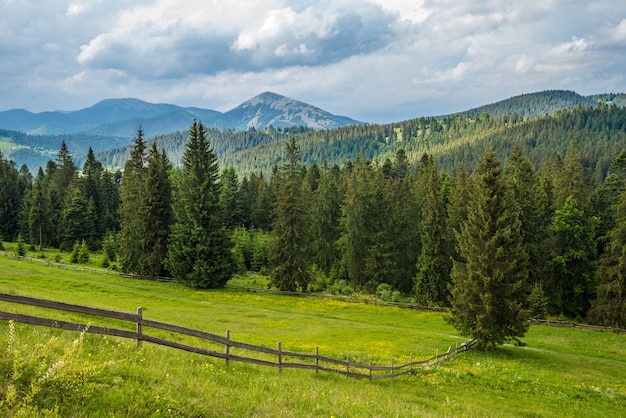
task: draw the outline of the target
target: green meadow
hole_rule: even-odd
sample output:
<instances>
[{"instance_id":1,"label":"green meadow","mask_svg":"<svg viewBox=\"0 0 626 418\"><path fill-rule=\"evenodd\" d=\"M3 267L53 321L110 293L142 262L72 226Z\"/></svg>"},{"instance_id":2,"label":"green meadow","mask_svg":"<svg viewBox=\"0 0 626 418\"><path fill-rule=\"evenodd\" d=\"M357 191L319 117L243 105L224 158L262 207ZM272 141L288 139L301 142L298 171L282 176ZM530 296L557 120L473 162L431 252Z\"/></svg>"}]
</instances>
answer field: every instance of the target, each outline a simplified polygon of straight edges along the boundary
<instances>
[{"instance_id":1,"label":"green meadow","mask_svg":"<svg viewBox=\"0 0 626 418\"><path fill-rule=\"evenodd\" d=\"M157 416L382 417L429 416L542 416L611 417L626 416L626 335L579 329L532 326L524 339L525 347L505 345L492 352L468 351L441 365L393 379L369 381L314 371L270 368L220 360L145 343L138 349L134 341L0 321L0 416L147 417ZM228 290L195 291L175 283L148 282L0 256L0 292L128 312L142 306L144 318L195 328L224 336L228 329L233 340L275 348L279 340L284 350L314 353L316 345L321 355L381 365L429 357L464 341L439 313L337 300ZM132 328L132 324L46 309L0 302L0 310L93 324Z\"/></svg>"}]
</instances>

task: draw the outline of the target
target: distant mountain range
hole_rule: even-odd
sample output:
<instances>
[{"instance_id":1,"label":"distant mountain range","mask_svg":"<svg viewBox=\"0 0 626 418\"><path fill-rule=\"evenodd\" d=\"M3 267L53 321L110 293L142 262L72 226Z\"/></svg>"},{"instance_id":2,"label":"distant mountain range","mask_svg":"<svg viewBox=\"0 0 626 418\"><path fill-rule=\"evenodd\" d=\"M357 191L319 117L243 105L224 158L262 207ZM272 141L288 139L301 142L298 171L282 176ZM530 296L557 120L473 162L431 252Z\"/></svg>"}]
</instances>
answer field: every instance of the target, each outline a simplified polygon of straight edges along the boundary
<instances>
[{"instance_id":1,"label":"distant mountain range","mask_svg":"<svg viewBox=\"0 0 626 418\"><path fill-rule=\"evenodd\" d=\"M36 135L80 134L121 137L133 137L140 125L148 137L161 134L165 134L188 129L194 120L202 121L206 126L222 130L246 130L250 128L264 129L271 125L277 128L296 126L303 126L315 129L329 129L362 123L344 116L337 116L311 105L270 92L265 92L224 113L213 110L190 107L185 108L170 104L154 104L131 98L103 100L91 107L75 111L57 111L34 113L21 109L16 109L0 112L0 128Z\"/></svg>"},{"instance_id":2,"label":"distant mountain range","mask_svg":"<svg viewBox=\"0 0 626 418\"><path fill-rule=\"evenodd\" d=\"M414 137L424 126L421 118L384 125L370 125L342 116L337 116L311 105L267 91L224 113L212 110L189 107L185 108L170 104L154 104L135 99L107 99L89 108L70 112L61 111L34 113L19 109L0 112L0 151L4 157L15 161L17 165L26 164L33 171L55 157L64 139L79 164L90 146L110 167L121 168L138 127L142 127L148 139L155 138L160 146L164 146L174 163L179 160L186 141L186 131L195 119L203 122L209 129L212 142L223 161L235 167L246 166L267 169L267 163L253 164L249 161L264 161L267 153L275 164L281 152L279 144L286 136L302 133L298 138L303 142L303 158L310 162L333 156L342 156L364 150L369 158L375 158L379 144L389 144L396 136L399 141L408 139L404 133L398 136L405 126L415 126L416 132L407 132ZM590 108L602 103L626 107L626 94L603 94L583 96L571 91L550 90L521 95L458 113L426 119L440 120L465 117L471 120L486 117L511 117L518 121L531 120L580 105ZM313 132L324 128L325 146L313 145L309 151L306 138L320 136ZM325 155L317 151L322 148L328 148Z\"/></svg>"}]
</instances>

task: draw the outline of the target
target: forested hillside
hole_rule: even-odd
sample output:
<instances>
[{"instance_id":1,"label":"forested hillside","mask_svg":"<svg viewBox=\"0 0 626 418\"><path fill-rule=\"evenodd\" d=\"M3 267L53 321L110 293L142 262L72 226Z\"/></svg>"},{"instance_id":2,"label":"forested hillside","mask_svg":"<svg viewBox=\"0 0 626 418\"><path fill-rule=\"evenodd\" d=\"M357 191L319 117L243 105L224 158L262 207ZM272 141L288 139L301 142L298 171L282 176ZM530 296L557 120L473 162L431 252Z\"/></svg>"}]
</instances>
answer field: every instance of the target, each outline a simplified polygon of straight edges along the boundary
<instances>
[{"instance_id":1,"label":"forested hillside","mask_svg":"<svg viewBox=\"0 0 626 418\"><path fill-rule=\"evenodd\" d=\"M551 115L561 110L567 109L571 109L579 105L586 106L594 106L596 103L601 102L590 97L584 97L572 91L558 90L550 90L540 92L524 94L520 95L494 103L482 106L452 115L453 116L464 116L474 118L480 117L484 112L493 117L498 117L511 116L517 119L525 120L534 119L547 115Z\"/></svg>"},{"instance_id":2,"label":"forested hillside","mask_svg":"<svg viewBox=\"0 0 626 418\"><path fill-rule=\"evenodd\" d=\"M241 132L208 129L207 133L223 167L233 167L240 175L261 171L268 176L274 165L283 162L285 140L293 136L299 145L302 162L307 165L326 161L330 164L344 165L348 161L353 161L359 153L366 159L382 163L387 159L393 159L398 149L403 149L410 165L415 166L425 154L431 155L441 170L451 173L461 164L472 171L486 149L492 148L502 160L509 155L514 145L518 144L537 169L543 162L564 155L572 138L576 138L579 145L583 163L595 182L601 182L607 174L611 162L626 145L626 108L599 104L594 107L580 106L536 119L524 121L511 116L493 117L483 113L478 119L458 116L443 119L433 118L419 118L395 124L381 125L359 125L330 130L314 130L301 128L257 130ZM159 147L165 149L174 165L179 166L188 133L184 132L156 137ZM121 168L128 157L129 147L95 153L106 167Z\"/></svg>"}]
</instances>

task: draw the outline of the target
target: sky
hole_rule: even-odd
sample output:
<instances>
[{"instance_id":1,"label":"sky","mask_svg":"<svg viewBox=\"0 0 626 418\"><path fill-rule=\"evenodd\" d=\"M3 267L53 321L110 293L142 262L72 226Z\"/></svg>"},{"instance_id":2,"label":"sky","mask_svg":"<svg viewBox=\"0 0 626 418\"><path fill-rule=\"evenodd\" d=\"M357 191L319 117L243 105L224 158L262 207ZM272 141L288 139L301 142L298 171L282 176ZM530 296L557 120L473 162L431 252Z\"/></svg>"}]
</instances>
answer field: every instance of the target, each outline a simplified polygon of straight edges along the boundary
<instances>
[{"instance_id":1,"label":"sky","mask_svg":"<svg viewBox=\"0 0 626 418\"><path fill-rule=\"evenodd\" d=\"M55 110L79 110L108 98L134 97L153 103L165 103L226 111L263 92L270 91L320 107L332 113L371 123L385 123L423 116L450 114L522 94L551 89L572 90L584 95L609 92L626 92L626 2L622 0L316 0L0 0L0 110L22 108L35 112Z\"/></svg>"}]
</instances>

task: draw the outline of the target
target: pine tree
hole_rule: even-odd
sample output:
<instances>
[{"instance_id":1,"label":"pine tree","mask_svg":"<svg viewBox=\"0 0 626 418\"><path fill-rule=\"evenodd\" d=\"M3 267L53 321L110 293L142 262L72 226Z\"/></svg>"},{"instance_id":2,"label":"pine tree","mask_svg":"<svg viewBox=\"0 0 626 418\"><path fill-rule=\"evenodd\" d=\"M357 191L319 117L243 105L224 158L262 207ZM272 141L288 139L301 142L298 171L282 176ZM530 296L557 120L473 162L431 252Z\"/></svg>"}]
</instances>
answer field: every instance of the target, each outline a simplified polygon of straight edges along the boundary
<instances>
[{"instance_id":1,"label":"pine tree","mask_svg":"<svg viewBox=\"0 0 626 418\"><path fill-rule=\"evenodd\" d=\"M173 217L171 204L172 188L169 174L170 170L170 164L165 152L159 153L156 142L153 142L149 151L146 178L146 204L144 222L145 223L143 240L144 246L141 256L139 275L156 276L165 275L164 262L167 252L170 229Z\"/></svg>"},{"instance_id":2,"label":"pine tree","mask_svg":"<svg viewBox=\"0 0 626 418\"><path fill-rule=\"evenodd\" d=\"M442 191L442 182L432 157L430 157L427 166L422 170L421 175L424 186L421 219L421 252L417 261L417 273L415 281L415 292L418 302L422 304L444 306L448 305L449 297L448 285L450 281L450 256L447 244L448 240L446 223L447 217L444 198Z\"/></svg>"},{"instance_id":3,"label":"pine tree","mask_svg":"<svg viewBox=\"0 0 626 418\"><path fill-rule=\"evenodd\" d=\"M374 235L374 225L370 217L373 198L372 179L372 170L368 162L359 153L351 169L346 168L346 182L344 196L344 203L342 207L341 232L339 243L341 250L342 263L354 289L362 290L367 279L366 274L366 260Z\"/></svg>"},{"instance_id":4,"label":"pine tree","mask_svg":"<svg viewBox=\"0 0 626 418\"><path fill-rule=\"evenodd\" d=\"M19 217L22 206L22 201L24 197L25 188L20 178L20 175L13 161L5 159L0 150L0 234L7 240L14 240L19 233Z\"/></svg>"},{"instance_id":5,"label":"pine tree","mask_svg":"<svg viewBox=\"0 0 626 418\"><path fill-rule=\"evenodd\" d=\"M231 252L232 243L227 234L219 204L219 185L218 181L219 170L217 158L208 140L206 131L202 123L194 122L189 132L189 138L183 157L183 167L178 176L174 203L173 207L175 220L171 230L169 245L165 266L178 281L194 288L213 288L223 286L231 277L235 270L235 266Z\"/></svg>"},{"instance_id":6,"label":"pine tree","mask_svg":"<svg viewBox=\"0 0 626 418\"><path fill-rule=\"evenodd\" d=\"M478 168L478 177L476 187L472 189L468 206L467 218L456 235L458 244L459 258L453 261L451 295L451 322L462 334L475 338L480 348L489 349L503 343L508 339L523 336L528 328L527 296L529 292L528 279L527 254L521 242L521 223L519 217L519 210L502 178L502 171L493 151L488 151L484 156Z\"/></svg>"},{"instance_id":7,"label":"pine tree","mask_svg":"<svg viewBox=\"0 0 626 418\"><path fill-rule=\"evenodd\" d=\"M36 179L35 179L31 196L31 202L29 216L30 235L34 242L38 243L40 252L43 250L44 243L49 244L48 236L51 228L49 214L49 200L46 188L46 180L43 171L40 166Z\"/></svg>"},{"instance_id":8,"label":"pine tree","mask_svg":"<svg viewBox=\"0 0 626 418\"><path fill-rule=\"evenodd\" d=\"M60 228L61 234L61 250L69 250L72 246L74 242L92 238L95 227L94 222L95 216L93 203L87 202L80 189L72 187L69 192L68 201L63 210L62 215Z\"/></svg>"},{"instance_id":9,"label":"pine tree","mask_svg":"<svg viewBox=\"0 0 626 418\"><path fill-rule=\"evenodd\" d=\"M339 189L339 175L337 165L335 169L330 167L327 161L323 162L317 188L314 193L313 206L313 235L316 263L328 277L337 256L337 243L340 233L341 201L341 195Z\"/></svg>"},{"instance_id":10,"label":"pine tree","mask_svg":"<svg viewBox=\"0 0 626 418\"><path fill-rule=\"evenodd\" d=\"M550 217L544 215L540 193L541 191L538 179L530 160L523 153L520 145L516 144L508 160L508 165L505 172L506 181L513 193L513 197L520 207L520 218L522 225L521 231L522 235L522 242L526 249L529 256L529 281L534 284L541 283L545 266L548 260L547 242L548 236L547 231L550 224Z\"/></svg>"},{"instance_id":11,"label":"pine tree","mask_svg":"<svg viewBox=\"0 0 626 418\"><path fill-rule=\"evenodd\" d=\"M271 283L279 289L286 291L299 291L307 292L311 276L309 270L312 263L312 259L310 223L311 219L303 179L302 167L300 163L300 153L294 138L286 146L287 157L280 171L280 177L276 199L275 218L273 225L273 234L276 238L271 247L269 261L272 268Z\"/></svg>"},{"instance_id":12,"label":"pine tree","mask_svg":"<svg viewBox=\"0 0 626 418\"><path fill-rule=\"evenodd\" d=\"M553 250L549 264L551 275L546 291L549 298L549 313L554 314L564 314L571 317L583 317L589 308L590 301L595 287L593 278L595 266L594 261L596 252L595 229L599 221L595 216L590 216L580 209L575 198L570 195L565 202L562 208L556 211L552 227L554 240L552 246Z\"/></svg>"},{"instance_id":13,"label":"pine tree","mask_svg":"<svg viewBox=\"0 0 626 418\"><path fill-rule=\"evenodd\" d=\"M130 153L130 157L125 164L120 190L121 203L119 208L120 224L119 250L118 257L122 271L136 273L142 271L141 260L145 246L143 242L145 234L146 198L147 193L146 184L147 171L146 166L146 143L143 137L143 131L140 126L133 142L133 147Z\"/></svg>"},{"instance_id":14,"label":"pine tree","mask_svg":"<svg viewBox=\"0 0 626 418\"><path fill-rule=\"evenodd\" d=\"M223 212L225 224L226 228L231 231L237 226L243 225L243 221L241 195L239 189L239 182L234 168L227 168L222 171L219 182L220 186L220 207Z\"/></svg>"},{"instance_id":15,"label":"pine tree","mask_svg":"<svg viewBox=\"0 0 626 418\"><path fill-rule=\"evenodd\" d=\"M94 231L94 241L101 239L105 231L103 228L102 221L103 210L101 200L101 186L103 170L101 162L96 159L92 148L90 147L84 164L83 165L82 175L80 179L80 186L83 194L88 201L92 199L97 218L96 227L96 231Z\"/></svg>"},{"instance_id":16,"label":"pine tree","mask_svg":"<svg viewBox=\"0 0 626 418\"><path fill-rule=\"evenodd\" d=\"M600 259L599 267L596 273L597 287L597 294L590 311L590 317L593 322L604 325L626 328L626 192L621 192L618 203L614 206L615 216L615 227L608 232L607 238L606 251Z\"/></svg>"},{"instance_id":17,"label":"pine tree","mask_svg":"<svg viewBox=\"0 0 626 418\"><path fill-rule=\"evenodd\" d=\"M117 214L121 204L120 189L120 184L122 176L121 172L112 173L108 170L105 170L102 175L100 191L101 213L100 225L105 234L110 231L118 231L120 227L120 216Z\"/></svg>"}]
</instances>

